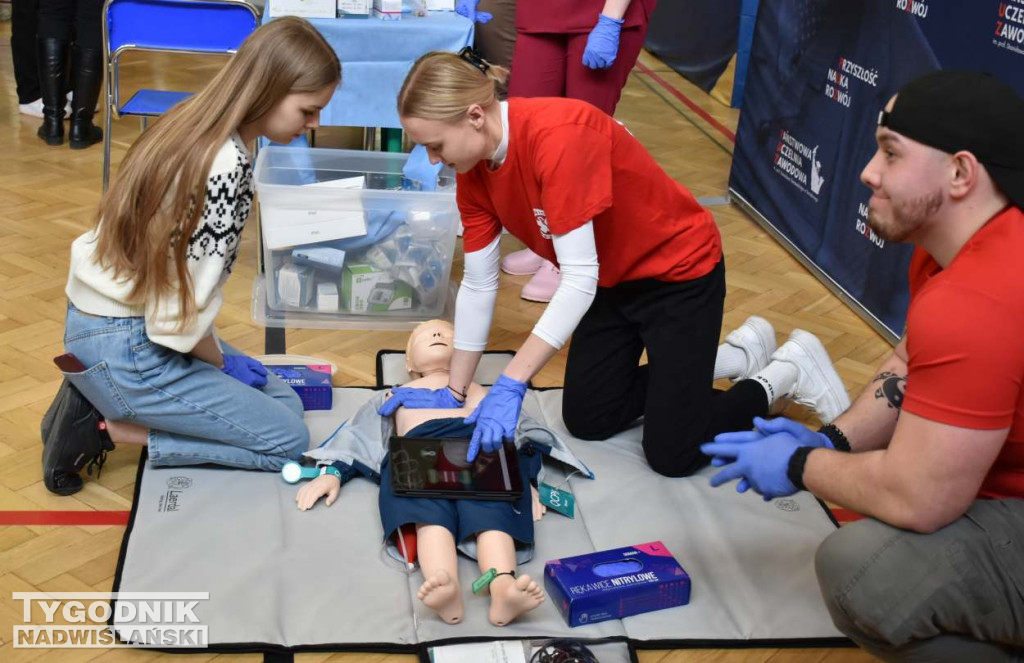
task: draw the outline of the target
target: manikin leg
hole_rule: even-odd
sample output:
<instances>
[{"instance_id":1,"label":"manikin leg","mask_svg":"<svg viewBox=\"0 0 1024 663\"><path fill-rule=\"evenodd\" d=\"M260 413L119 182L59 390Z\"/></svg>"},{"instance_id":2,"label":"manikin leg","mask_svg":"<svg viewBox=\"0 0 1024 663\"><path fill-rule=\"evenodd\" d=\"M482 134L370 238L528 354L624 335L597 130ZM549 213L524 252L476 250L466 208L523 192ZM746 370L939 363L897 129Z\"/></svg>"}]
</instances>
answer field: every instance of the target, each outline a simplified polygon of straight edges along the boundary
<instances>
[{"instance_id":1,"label":"manikin leg","mask_svg":"<svg viewBox=\"0 0 1024 663\"><path fill-rule=\"evenodd\" d=\"M456 624L461 622L463 615L463 604L458 581L456 547L453 535L447 528L437 525L417 525L418 557L425 581L418 591L417 596L425 605L435 611L446 623Z\"/></svg>"},{"instance_id":2,"label":"manikin leg","mask_svg":"<svg viewBox=\"0 0 1024 663\"><path fill-rule=\"evenodd\" d=\"M546 598L542 588L528 576L513 577L509 575L499 575L488 585L491 596L491 607L489 613L489 621L496 626L506 626L522 614L535 608ZM477 537L477 553L480 570L482 574L493 568L500 573L516 570L516 558L514 542L511 536L503 532L494 530L481 532Z\"/></svg>"}]
</instances>

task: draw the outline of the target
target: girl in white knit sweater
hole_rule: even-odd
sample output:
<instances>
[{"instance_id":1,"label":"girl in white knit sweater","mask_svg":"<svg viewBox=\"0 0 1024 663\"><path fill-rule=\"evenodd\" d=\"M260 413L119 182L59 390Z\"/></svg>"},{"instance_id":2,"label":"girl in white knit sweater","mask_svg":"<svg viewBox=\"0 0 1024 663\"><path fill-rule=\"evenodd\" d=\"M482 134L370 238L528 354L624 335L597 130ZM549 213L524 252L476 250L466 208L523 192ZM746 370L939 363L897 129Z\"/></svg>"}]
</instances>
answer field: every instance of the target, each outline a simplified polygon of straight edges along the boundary
<instances>
[{"instance_id":1,"label":"girl in white knit sweater","mask_svg":"<svg viewBox=\"0 0 1024 663\"><path fill-rule=\"evenodd\" d=\"M257 362L218 340L212 326L223 301L222 288L236 259L239 241L254 196L249 146L259 135L284 144L318 124L319 112L329 102L341 79L341 68L333 49L307 21L284 17L254 31L220 73L201 92L174 107L131 147L98 210L96 227L73 241L66 294L69 300L64 345L81 364L64 366L66 379L43 422L43 473L48 490L69 495L83 486L78 471L100 465L115 443L145 444L153 467L210 463L242 468L275 470L307 449L309 436L302 419L303 406L294 392Z\"/></svg>"}]
</instances>

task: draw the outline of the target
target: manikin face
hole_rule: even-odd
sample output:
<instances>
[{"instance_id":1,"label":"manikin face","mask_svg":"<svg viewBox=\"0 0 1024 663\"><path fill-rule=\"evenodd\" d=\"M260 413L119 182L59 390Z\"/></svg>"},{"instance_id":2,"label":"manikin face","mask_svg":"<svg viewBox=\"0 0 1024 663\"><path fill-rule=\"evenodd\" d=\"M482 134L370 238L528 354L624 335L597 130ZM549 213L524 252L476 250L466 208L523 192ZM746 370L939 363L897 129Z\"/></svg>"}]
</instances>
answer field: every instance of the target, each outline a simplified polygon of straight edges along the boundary
<instances>
[{"instance_id":1,"label":"manikin face","mask_svg":"<svg viewBox=\"0 0 1024 663\"><path fill-rule=\"evenodd\" d=\"M315 129L319 127L320 112L330 100L337 86L331 85L317 92L288 94L260 120L260 134L277 143L287 144L309 129Z\"/></svg>"},{"instance_id":2,"label":"manikin face","mask_svg":"<svg viewBox=\"0 0 1024 663\"><path fill-rule=\"evenodd\" d=\"M947 198L945 183L951 171L951 155L909 139L884 127L879 127L876 134L879 149L862 172L860 180L874 192L869 203L869 225L876 234L887 241L918 243L934 218L942 208ZM885 108L891 110L895 101L895 96Z\"/></svg>"},{"instance_id":3,"label":"manikin face","mask_svg":"<svg viewBox=\"0 0 1024 663\"><path fill-rule=\"evenodd\" d=\"M433 320L422 323L413 330L407 348L407 370L411 373L421 375L439 370L447 371L450 367L452 356L454 352L454 329L450 322L440 320Z\"/></svg>"},{"instance_id":4,"label":"manikin face","mask_svg":"<svg viewBox=\"0 0 1024 663\"><path fill-rule=\"evenodd\" d=\"M494 147L488 147L487 140L485 113L481 106L474 104L460 120L453 122L404 117L400 120L410 139L416 143L424 145L432 164L442 163L452 168L458 173L465 173L472 169L482 160L490 158Z\"/></svg>"}]
</instances>

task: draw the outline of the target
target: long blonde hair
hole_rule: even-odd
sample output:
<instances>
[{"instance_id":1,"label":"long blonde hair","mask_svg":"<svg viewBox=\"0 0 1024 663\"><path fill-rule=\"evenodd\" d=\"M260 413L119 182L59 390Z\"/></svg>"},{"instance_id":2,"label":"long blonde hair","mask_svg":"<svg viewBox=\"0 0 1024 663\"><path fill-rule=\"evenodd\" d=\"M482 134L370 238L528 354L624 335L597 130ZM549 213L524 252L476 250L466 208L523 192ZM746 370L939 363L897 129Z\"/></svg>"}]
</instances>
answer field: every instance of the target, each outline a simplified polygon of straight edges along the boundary
<instances>
[{"instance_id":1,"label":"long blonde hair","mask_svg":"<svg viewBox=\"0 0 1024 663\"><path fill-rule=\"evenodd\" d=\"M453 122L462 118L469 107L475 104L486 106L494 102L503 92L508 76L508 70L481 60L486 72L454 53L437 51L421 56L414 64L406 78L400 91L397 103L399 116Z\"/></svg>"},{"instance_id":2,"label":"long blonde hair","mask_svg":"<svg viewBox=\"0 0 1024 663\"><path fill-rule=\"evenodd\" d=\"M113 269L117 277L131 279L134 285L129 297L136 304L150 296L179 290L182 329L196 316L191 278L187 268L188 241L196 230L203 211L207 178L215 156L232 133L244 125L262 118L290 93L313 93L341 83L341 66L333 49L311 24L299 18L285 16L257 29L242 44L234 56L203 90L172 108L131 146L120 167L114 183L102 199L96 217L98 236L96 254L100 267Z\"/></svg>"}]
</instances>

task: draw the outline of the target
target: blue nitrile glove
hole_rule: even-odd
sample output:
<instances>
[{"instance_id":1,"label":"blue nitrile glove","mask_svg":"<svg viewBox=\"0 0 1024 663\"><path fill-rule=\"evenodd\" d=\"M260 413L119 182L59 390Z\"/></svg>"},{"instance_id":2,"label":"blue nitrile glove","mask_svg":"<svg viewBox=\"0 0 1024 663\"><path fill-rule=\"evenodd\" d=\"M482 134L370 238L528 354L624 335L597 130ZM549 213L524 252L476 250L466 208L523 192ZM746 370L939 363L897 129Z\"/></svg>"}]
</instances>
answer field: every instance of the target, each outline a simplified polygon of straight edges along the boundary
<instances>
[{"instance_id":1,"label":"blue nitrile glove","mask_svg":"<svg viewBox=\"0 0 1024 663\"><path fill-rule=\"evenodd\" d=\"M613 64L617 55L621 27L624 23L624 19L617 20L601 14L597 23L589 35L582 59L584 65L592 69L609 69Z\"/></svg>"},{"instance_id":2,"label":"blue nitrile glove","mask_svg":"<svg viewBox=\"0 0 1024 663\"><path fill-rule=\"evenodd\" d=\"M742 444L754 442L764 439L766 435L755 429L756 430L745 431L730 433L729 442L737 444ZM716 456L711 459L710 464L714 467L722 467L730 464L733 460L722 457ZM750 489L750 484L746 478L741 478L736 487L738 493L743 493Z\"/></svg>"},{"instance_id":3,"label":"blue nitrile glove","mask_svg":"<svg viewBox=\"0 0 1024 663\"><path fill-rule=\"evenodd\" d=\"M403 167L403 177L408 181L403 181L403 189L414 189L413 183L418 182L420 191L432 191L436 190L439 175L444 165L440 160L437 164L432 164L425 146L417 144L411 151L406 163Z\"/></svg>"},{"instance_id":4,"label":"blue nitrile glove","mask_svg":"<svg viewBox=\"0 0 1024 663\"><path fill-rule=\"evenodd\" d=\"M232 355L223 355L224 364L222 372L249 386L256 388L261 388L267 384L267 370L259 361L246 356Z\"/></svg>"},{"instance_id":5,"label":"blue nitrile glove","mask_svg":"<svg viewBox=\"0 0 1024 663\"><path fill-rule=\"evenodd\" d=\"M799 423L784 417L769 419L755 417L753 421L755 430L739 432L729 434L728 441L732 443L746 443L758 441L777 433L789 433L797 439L801 446L834 449L832 442L826 435L811 430ZM714 457L710 464L715 467L723 467L732 461L721 457ZM750 486L748 481L744 477L737 485L737 491L741 493L746 492Z\"/></svg>"},{"instance_id":6,"label":"blue nitrile glove","mask_svg":"<svg viewBox=\"0 0 1024 663\"><path fill-rule=\"evenodd\" d=\"M825 434L811 430L802 424L785 417L779 417L771 419L764 419L760 417L754 417L754 428L765 437L778 433L788 433L796 438L801 446L834 449L832 442Z\"/></svg>"},{"instance_id":7,"label":"blue nitrile glove","mask_svg":"<svg viewBox=\"0 0 1024 663\"><path fill-rule=\"evenodd\" d=\"M366 235L353 237L327 242L322 245L345 251L351 251L379 244L391 236L406 220L406 213L399 210L388 210L366 209L364 214L367 230Z\"/></svg>"},{"instance_id":8,"label":"blue nitrile glove","mask_svg":"<svg viewBox=\"0 0 1024 663\"><path fill-rule=\"evenodd\" d=\"M494 16L490 13L477 11L476 7L479 5L480 0L457 0L455 12L467 18L472 21L478 22L484 24L492 20Z\"/></svg>"},{"instance_id":9,"label":"blue nitrile glove","mask_svg":"<svg viewBox=\"0 0 1024 663\"><path fill-rule=\"evenodd\" d=\"M767 500L794 494L798 491L787 476L789 462L794 452L803 445L790 433L778 433L759 440L750 440L748 432L717 434L714 442L702 445L701 450L704 454L716 457L712 464L722 467L722 459L729 464L712 478L710 484L716 487L734 479L746 479L751 487Z\"/></svg>"},{"instance_id":10,"label":"blue nitrile glove","mask_svg":"<svg viewBox=\"0 0 1024 663\"><path fill-rule=\"evenodd\" d=\"M524 396L528 385L501 374L488 393L469 417L463 419L466 424L476 424L467 456L467 461L472 462L479 452L482 445L484 452L493 452L499 448L503 439L513 439L516 430Z\"/></svg>"},{"instance_id":11,"label":"blue nitrile glove","mask_svg":"<svg viewBox=\"0 0 1024 663\"><path fill-rule=\"evenodd\" d=\"M448 386L433 390L422 388L399 387L392 390L392 395L381 407L378 412L381 416L390 416L401 406L412 409L457 409L463 407L463 403L455 398Z\"/></svg>"}]
</instances>

